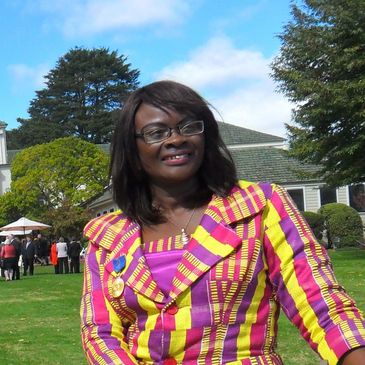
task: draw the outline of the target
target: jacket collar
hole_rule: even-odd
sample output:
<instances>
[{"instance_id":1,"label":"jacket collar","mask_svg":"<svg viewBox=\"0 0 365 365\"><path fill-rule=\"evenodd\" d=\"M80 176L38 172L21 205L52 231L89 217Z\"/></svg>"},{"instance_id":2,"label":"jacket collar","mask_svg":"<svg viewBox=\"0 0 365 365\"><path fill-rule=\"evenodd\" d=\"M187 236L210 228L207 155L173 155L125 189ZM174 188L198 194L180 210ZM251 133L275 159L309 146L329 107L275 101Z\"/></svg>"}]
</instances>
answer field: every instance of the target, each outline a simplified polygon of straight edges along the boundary
<instances>
[{"instance_id":1,"label":"jacket collar","mask_svg":"<svg viewBox=\"0 0 365 365\"><path fill-rule=\"evenodd\" d=\"M266 205L266 199L263 191L259 185L241 181L238 187L234 187L227 198L213 197L204 214L185 251L176 271L168 298L166 298L155 282L146 261L141 245L141 232L138 224L129 220L123 213L117 212L94 219L85 227L84 234L93 242L110 252L105 263L105 269L114 276L118 276L113 267L113 259L126 255L126 266L121 275L126 284L135 291L157 302L168 305L214 265L228 255L241 244L241 239L232 228L232 224L258 214Z\"/></svg>"}]
</instances>

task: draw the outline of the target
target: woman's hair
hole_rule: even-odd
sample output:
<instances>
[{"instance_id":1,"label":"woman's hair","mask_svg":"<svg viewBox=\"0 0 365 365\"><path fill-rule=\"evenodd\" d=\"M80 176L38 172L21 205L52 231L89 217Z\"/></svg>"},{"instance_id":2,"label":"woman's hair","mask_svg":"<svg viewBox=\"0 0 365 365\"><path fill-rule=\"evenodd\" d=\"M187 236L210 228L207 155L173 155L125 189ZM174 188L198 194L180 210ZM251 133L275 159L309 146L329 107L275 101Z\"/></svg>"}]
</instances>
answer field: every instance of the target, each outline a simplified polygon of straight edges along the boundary
<instances>
[{"instance_id":1,"label":"woman's hair","mask_svg":"<svg viewBox=\"0 0 365 365\"><path fill-rule=\"evenodd\" d=\"M219 196L226 196L230 191L237 181L235 165L229 152L219 134L217 122L207 102L192 89L182 84L171 81L158 81L137 89L127 99L121 111L114 133L111 149L110 173L112 184L113 198L116 203L129 218L140 223L151 224L157 223L162 221L161 217L152 204L152 197L148 177L142 167L138 153L135 135L135 116L141 104L145 103L165 111L172 110L204 121L204 128L205 148L203 161L198 173L200 188L197 194L197 198L202 197L203 201L209 199L213 193Z\"/></svg>"}]
</instances>

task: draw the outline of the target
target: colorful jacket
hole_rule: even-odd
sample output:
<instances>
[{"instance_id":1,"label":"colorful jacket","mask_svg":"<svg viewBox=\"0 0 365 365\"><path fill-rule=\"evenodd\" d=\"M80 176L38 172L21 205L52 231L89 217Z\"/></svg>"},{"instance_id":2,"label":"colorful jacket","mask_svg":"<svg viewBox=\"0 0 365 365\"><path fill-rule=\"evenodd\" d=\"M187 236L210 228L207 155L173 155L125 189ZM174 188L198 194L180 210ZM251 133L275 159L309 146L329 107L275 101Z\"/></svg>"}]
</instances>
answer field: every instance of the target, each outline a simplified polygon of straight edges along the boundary
<instances>
[{"instance_id":1,"label":"colorful jacket","mask_svg":"<svg viewBox=\"0 0 365 365\"><path fill-rule=\"evenodd\" d=\"M129 220L119 211L95 219L87 224L84 233L90 239L86 260L81 308L83 348L90 364L181 364L280 365L282 361L276 352L277 322L280 307L299 330L310 346L332 365L349 349L365 345L365 322L353 301L335 279L329 259L325 251L317 242L308 226L283 188L268 184L257 184L241 181L239 187L235 187L227 198L214 197L208 206L184 253L176 271L169 296L165 297L152 277L141 248L141 233L139 225ZM116 296L112 289L118 276L125 284L122 295ZM123 257L127 259L121 270L115 270L115 263Z\"/></svg>"}]
</instances>

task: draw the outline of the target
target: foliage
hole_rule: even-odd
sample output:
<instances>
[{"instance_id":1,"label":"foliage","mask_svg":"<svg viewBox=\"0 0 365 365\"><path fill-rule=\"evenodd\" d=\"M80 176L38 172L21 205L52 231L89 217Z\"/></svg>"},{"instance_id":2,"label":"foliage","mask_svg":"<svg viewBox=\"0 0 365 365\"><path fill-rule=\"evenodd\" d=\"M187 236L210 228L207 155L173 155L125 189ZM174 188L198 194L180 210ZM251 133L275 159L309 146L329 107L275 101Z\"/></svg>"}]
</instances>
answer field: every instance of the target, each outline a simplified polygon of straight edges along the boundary
<instances>
[{"instance_id":1,"label":"foliage","mask_svg":"<svg viewBox=\"0 0 365 365\"><path fill-rule=\"evenodd\" d=\"M327 234L331 241L333 242L335 237L340 238L340 247L353 246L358 246L358 242L363 241L363 226L361 218L357 211L351 207L341 203L329 203L321 207L318 212L324 217Z\"/></svg>"},{"instance_id":2,"label":"foliage","mask_svg":"<svg viewBox=\"0 0 365 365\"><path fill-rule=\"evenodd\" d=\"M43 220L53 227L51 229L52 234L56 237L60 237L61 236L69 238L73 236L79 239L82 237L82 232L83 228L88 221L92 218L92 213L78 206L75 206L66 201L63 205L56 209L52 208L47 211L43 214Z\"/></svg>"},{"instance_id":3,"label":"foliage","mask_svg":"<svg viewBox=\"0 0 365 365\"><path fill-rule=\"evenodd\" d=\"M0 196L0 226L6 225L13 221L14 221L25 215L21 208L21 201L19 198L19 196L10 191L3 194L5 195Z\"/></svg>"},{"instance_id":4,"label":"foliage","mask_svg":"<svg viewBox=\"0 0 365 365\"><path fill-rule=\"evenodd\" d=\"M307 211L303 211L302 214L308 223L314 234L318 240L322 240L322 233L324 229L324 217L320 214L313 212Z\"/></svg>"},{"instance_id":5,"label":"foliage","mask_svg":"<svg viewBox=\"0 0 365 365\"><path fill-rule=\"evenodd\" d=\"M108 184L108 155L97 146L74 137L65 137L46 144L37 145L24 149L15 156L11 166L12 181L11 186L11 196L18 210L28 217L38 218L47 217L52 218L55 210L59 211L57 229L66 228L72 216L75 220L75 230L85 220L78 207L84 202L97 194L101 193ZM80 221L75 218L78 211L80 215ZM68 210L69 217L64 213Z\"/></svg>"},{"instance_id":6,"label":"foliage","mask_svg":"<svg viewBox=\"0 0 365 365\"><path fill-rule=\"evenodd\" d=\"M365 143L365 2L357 0L335 0L331 1L321 0L303 0L302 6L291 3L292 20L288 23L279 37L282 43L280 53L272 63L272 77L278 82L279 88L296 106L292 119L294 124L286 126L289 133L290 152L292 156L311 163L319 164L322 168L316 176L322 176L329 185L338 186L365 181L365 160L363 156Z\"/></svg>"},{"instance_id":7,"label":"foliage","mask_svg":"<svg viewBox=\"0 0 365 365\"><path fill-rule=\"evenodd\" d=\"M93 49L73 48L58 60L55 68L50 71L45 77L46 81L46 87L36 92L36 97L31 102L28 110L30 119L18 119L20 127L7 133L9 149L19 149L41 143L48 142L61 137L74 136L93 143L103 143L110 142L111 133L113 129L116 111L122 104L126 96L138 86L139 71L131 68L125 56L119 56L116 51L111 52L105 48Z\"/></svg>"}]
</instances>

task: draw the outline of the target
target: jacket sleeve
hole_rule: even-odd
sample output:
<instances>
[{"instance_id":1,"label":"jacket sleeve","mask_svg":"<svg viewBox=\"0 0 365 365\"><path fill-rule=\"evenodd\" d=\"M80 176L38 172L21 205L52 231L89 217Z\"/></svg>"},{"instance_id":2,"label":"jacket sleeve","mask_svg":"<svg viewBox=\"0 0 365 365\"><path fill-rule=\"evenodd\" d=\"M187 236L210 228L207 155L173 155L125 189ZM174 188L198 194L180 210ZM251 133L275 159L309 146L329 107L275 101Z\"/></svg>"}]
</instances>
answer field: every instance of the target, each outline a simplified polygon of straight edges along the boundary
<instances>
[{"instance_id":1,"label":"jacket sleeve","mask_svg":"<svg viewBox=\"0 0 365 365\"><path fill-rule=\"evenodd\" d=\"M82 343L85 354L89 364L106 365L127 365L138 364L138 361L130 354L125 338L125 330L121 323L121 319L113 309L103 293L100 271L100 264L101 250L90 242L85 259L84 277L84 281L80 312L81 318L81 331Z\"/></svg>"},{"instance_id":2,"label":"jacket sleeve","mask_svg":"<svg viewBox=\"0 0 365 365\"><path fill-rule=\"evenodd\" d=\"M317 242L308 225L297 209L290 197L282 187L273 185L263 217L264 231L264 247L267 260L270 280L274 288L278 300L287 317L295 324L305 339L316 352L331 365L336 365L341 356L351 349L361 346L365 346L365 320L353 301L338 283L334 275L330 261L325 249Z\"/></svg>"}]
</instances>

